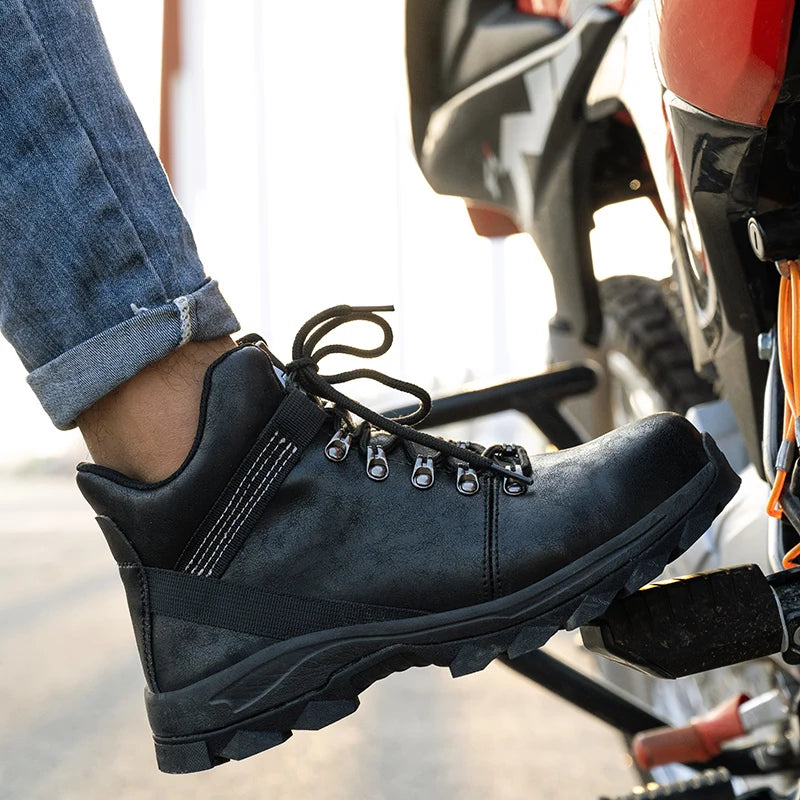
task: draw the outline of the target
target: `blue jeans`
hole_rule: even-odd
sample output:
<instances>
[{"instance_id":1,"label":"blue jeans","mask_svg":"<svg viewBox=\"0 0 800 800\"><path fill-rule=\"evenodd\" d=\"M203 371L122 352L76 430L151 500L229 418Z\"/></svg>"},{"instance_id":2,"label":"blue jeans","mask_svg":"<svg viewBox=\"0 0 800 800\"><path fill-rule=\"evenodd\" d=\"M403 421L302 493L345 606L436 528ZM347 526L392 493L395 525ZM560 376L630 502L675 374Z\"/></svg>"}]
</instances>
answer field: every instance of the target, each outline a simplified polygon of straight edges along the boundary
<instances>
[{"instance_id":1,"label":"blue jeans","mask_svg":"<svg viewBox=\"0 0 800 800\"><path fill-rule=\"evenodd\" d=\"M235 332L239 325L215 282L206 278L188 225L170 190L169 184L116 75L90 0L0 0L0 330L15 348L29 372L28 381L57 428L71 428L78 414L123 382L189 340L207 340Z\"/></svg>"}]
</instances>

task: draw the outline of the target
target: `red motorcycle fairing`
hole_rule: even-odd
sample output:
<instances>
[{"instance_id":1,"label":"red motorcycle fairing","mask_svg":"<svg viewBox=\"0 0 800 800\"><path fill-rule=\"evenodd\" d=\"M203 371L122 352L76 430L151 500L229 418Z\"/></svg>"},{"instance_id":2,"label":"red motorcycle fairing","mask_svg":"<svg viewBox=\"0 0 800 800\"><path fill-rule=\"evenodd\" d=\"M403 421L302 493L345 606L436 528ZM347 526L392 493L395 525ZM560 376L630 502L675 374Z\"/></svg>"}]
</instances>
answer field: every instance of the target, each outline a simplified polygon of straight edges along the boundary
<instances>
[{"instance_id":1,"label":"red motorcycle fairing","mask_svg":"<svg viewBox=\"0 0 800 800\"><path fill-rule=\"evenodd\" d=\"M784 76L795 0L655 0L658 29L657 56L664 85L677 96L699 109L724 119L765 128Z\"/></svg>"}]
</instances>

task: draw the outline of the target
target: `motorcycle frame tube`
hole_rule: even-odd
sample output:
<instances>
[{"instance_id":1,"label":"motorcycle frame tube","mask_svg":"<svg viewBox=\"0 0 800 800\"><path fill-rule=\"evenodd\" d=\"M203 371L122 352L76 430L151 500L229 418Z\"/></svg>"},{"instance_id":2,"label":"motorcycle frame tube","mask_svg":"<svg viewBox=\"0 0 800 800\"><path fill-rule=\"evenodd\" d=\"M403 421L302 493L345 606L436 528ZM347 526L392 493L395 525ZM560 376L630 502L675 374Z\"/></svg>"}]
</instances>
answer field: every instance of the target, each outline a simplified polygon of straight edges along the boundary
<instances>
[{"instance_id":1,"label":"motorcycle frame tube","mask_svg":"<svg viewBox=\"0 0 800 800\"><path fill-rule=\"evenodd\" d=\"M421 170L435 191L501 207L509 211L519 227L533 236L553 275L558 324L587 345L598 345L602 331L602 318L589 241L592 218L590 187L594 152L598 135L580 113L586 90L621 19L617 13L599 7L588 10L566 35L511 63L454 95L432 112L419 152ZM528 87L540 70L552 70L563 82L550 108L532 110ZM538 113L535 128L544 132L544 139L529 150L503 146L513 126Z\"/></svg>"},{"instance_id":2,"label":"motorcycle frame tube","mask_svg":"<svg viewBox=\"0 0 800 800\"><path fill-rule=\"evenodd\" d=\"M746 219L755 207L758 173L756 167L766 139L766 129L712 116L664 90L653 53L653 35L656 25L653 2L641 2L634 7L615 36L587 94L587 114L590 119L602 119L624 108L638 130L649 163L671 236L695 369L711 379L718 379L723 396L731 403L752 461L763 477L761 451L763 407L767 365L757 357L757 335L773 324L759 287L765 279L765 267L753 257L746 239Z\"/></svg>"},{"instance_id":3,"label":"motorcycle frame tube","mask_svg":"<svg viewBox=\"0 0 800 800\"><path fill-rule=\"evenodd\" d=\"M570 703L616 729L625 736L632 737L638 733L655 728L669 726L669 722L659 717L637 699L604 679L587 674L565 663L560 659L540 649L514 659L502 656L500 660L509 667Z\"/></svg>"},{"instance_id":4,"label":"motorcycle frame tube","mask_svg":"<svg viewBox=\"0 0 800 800\"><path fill-rule=\"evenodd\" d=\"M593 214L592 178L597 151L603 136L604 123L593 124L574 111L582 106L590 82L619 24L618 14L597 10L585 13L589 41L584 44L579 62L555 112L539 163L530 169L528 188L532 193L532 214L526 229L533 237L552 274L556 305L556 315L550 326L570 335L578 342L596 347L602 342L603 319L589 236L594 225Z\"/></svg>"}]
</instances>

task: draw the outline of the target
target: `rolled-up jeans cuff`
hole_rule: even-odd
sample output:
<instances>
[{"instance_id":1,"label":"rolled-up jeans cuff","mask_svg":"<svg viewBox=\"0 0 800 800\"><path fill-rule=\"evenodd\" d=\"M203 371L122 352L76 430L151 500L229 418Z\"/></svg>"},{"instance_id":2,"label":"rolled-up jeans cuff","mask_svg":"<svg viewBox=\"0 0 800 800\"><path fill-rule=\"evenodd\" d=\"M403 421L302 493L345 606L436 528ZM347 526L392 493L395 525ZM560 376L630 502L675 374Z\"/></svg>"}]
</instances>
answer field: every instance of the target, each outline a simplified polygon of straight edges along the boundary
<instances>
[{"instance_id":1,"label":"rolled-up jeans cuff","mask_svg":"<svg viewBox=\"0 0 800 800\"><path fill-rule=\"evenodd\" d=\"M100 333L49 361L29 374L27 380L56 427L63 430L74 427L78 415L112 390L135 375L147 366L163 358L190 340L204 341L231 334L239 329L238 321L222 295L216 281L209 280L192 293L176 298L167 304L153 308L131 309L136 312L131 318Z\"/></svg>"}]
</instances>

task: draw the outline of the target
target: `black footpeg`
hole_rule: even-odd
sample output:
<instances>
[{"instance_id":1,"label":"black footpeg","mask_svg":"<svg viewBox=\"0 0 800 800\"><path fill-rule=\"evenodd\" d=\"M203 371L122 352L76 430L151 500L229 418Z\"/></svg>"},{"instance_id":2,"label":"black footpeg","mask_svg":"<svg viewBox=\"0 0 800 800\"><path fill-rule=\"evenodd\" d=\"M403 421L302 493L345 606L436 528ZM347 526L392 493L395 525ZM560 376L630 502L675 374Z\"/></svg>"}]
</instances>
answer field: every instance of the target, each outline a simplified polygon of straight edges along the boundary
<instances>
[{"instance_id":1,"label":"black footpeg","mask_svg":"<svg viewBox=\"0 0 800 800\"><path fill-rule=\"evenodd\" d=\"M675 678L782 652L786 660L796 664L800 658L800 647L794 640L800 641L800 568L765 577L757 566L749 565L704 573L650 585L628 597L614 602L605 613L591 624L581 629L584 644L590 650L658 677Z\"/></svg>"}]
</instances>

